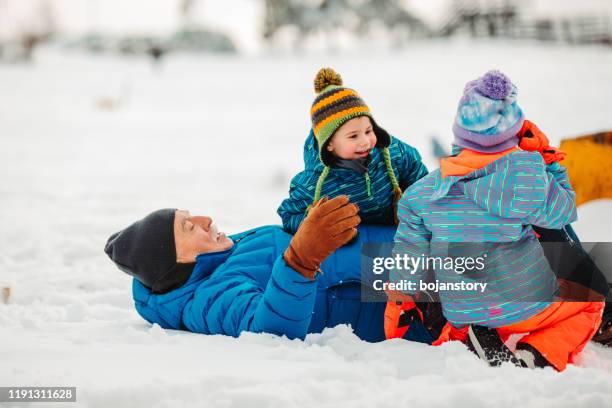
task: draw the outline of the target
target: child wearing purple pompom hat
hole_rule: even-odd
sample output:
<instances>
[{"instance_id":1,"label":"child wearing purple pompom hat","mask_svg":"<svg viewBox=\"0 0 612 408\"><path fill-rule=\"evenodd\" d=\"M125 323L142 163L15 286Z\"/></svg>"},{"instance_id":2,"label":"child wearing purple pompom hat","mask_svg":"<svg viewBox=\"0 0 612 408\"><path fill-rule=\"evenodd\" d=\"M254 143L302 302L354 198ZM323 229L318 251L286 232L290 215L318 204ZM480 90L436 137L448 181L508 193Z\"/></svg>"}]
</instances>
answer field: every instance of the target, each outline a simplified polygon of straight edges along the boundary
<instances>
[{"instance_id":1,"label":"child wearing purple pompom hat","mask_svg":"<svg viewBox=\"0 0 612 408\"><path fill-rule=\"evenodd\" d=\"M473 352L493 366L507 362L526 367L553 367L560 371L572 362L596 332L602 317L603 304L599 295L587 301L565 301L557 295L563 294L564 282L558 281L539 242L534 227L557 230L576 220L575 196L565 169L558 163L565 155L550 146L546 137L535 125L527 120L517 101L517 88L507 76L498 71L489 71L483 76L467 84L460 99L453 127L455 156L442 159L440 168L409 187L398 204L399 225L395 238L394 255L422 257L447 255L455 243L477 243L462 250L478 252L487 247L485 267L480 269L462 270L433 265L431 270L419 265L408 274L398 269L390 272L390 282L412 281L417 289L404 291L404 295L417 295L429 272L434 272L436 284L454 287L463 283L487 285L487 289L479 292L466 289L438 291L444 315L450 324L436 344L450 339L464 340ZM526 334L518 342L514 352L503 343L513 334ZM386 309L397 308L397 302L393 302Z\"/></svg>"}]
</instances>

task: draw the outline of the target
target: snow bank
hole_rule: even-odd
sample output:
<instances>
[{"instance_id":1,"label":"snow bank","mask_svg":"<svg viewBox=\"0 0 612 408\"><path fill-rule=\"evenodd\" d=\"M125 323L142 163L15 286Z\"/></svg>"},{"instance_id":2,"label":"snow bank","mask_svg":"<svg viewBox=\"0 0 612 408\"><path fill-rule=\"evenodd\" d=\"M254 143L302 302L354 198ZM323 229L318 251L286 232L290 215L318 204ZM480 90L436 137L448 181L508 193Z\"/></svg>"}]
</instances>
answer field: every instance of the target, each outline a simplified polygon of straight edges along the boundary
<instances>
[{"instance_id":1,"label":"snow bank","mask_svg":"<svg viewBox=\"0 0 612 408\"><path fill-rule=\"evenodd\" d=\"M550 369L530 371L508 366L490 370L458 342L435 348L399 340L376 344L368 344L358 339L346 325L308 336L304 343L266 335L245 334L238 339L165 331L157 326L150 328L141 325L109 328L108 338L81 344L65 340L46 338L39 333L16 344L9 342L3 350L5 364L13 368L1 378L3 385L32 384L69 384L78 387L77 396L80 406L97 407L169 406L274 407L393 406L397 404L443 408L451 403L459 407L520 406L524 407L555 406L605 406L611 395L612 381L609 351L592 344L583 355L583 363L589 368L573 366L561 374ZM33 351L24 356L25 346Z\"/></svg>"}]
</instances>

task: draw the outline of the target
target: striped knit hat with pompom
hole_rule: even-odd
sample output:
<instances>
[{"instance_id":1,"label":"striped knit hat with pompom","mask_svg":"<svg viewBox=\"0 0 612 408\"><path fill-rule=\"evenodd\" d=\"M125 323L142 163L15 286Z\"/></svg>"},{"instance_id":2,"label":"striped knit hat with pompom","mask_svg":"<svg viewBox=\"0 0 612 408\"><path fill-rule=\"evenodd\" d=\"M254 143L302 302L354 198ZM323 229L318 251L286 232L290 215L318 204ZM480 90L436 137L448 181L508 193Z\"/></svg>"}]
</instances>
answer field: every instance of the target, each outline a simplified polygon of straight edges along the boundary
<instances>
[{"instance_id":1,"label":"striped knit hat with pompom","mask_svg":"<svg viewBox=\"0 0 612 408\"><path fill-rule=\"evenodd\" d=\"M330 170L330 166L334 163L334 155L325 148L337 130L345 123L354 118L365 116L370 118L377 141L376 147L381 148L390 181L392 186L394 197L401 197L401 191L393 169L388 148L391 139L388 133L377 125L367 105L355 90L344 87L342 78L337 72L330 68L323 68L318 71L314 80L314 88L317 95L312 105L310 113L311 115L313 132L319 148L319 157L325 167L317 182L313 204L319 200L322 186Z\"/></svg>"}]
</instances>

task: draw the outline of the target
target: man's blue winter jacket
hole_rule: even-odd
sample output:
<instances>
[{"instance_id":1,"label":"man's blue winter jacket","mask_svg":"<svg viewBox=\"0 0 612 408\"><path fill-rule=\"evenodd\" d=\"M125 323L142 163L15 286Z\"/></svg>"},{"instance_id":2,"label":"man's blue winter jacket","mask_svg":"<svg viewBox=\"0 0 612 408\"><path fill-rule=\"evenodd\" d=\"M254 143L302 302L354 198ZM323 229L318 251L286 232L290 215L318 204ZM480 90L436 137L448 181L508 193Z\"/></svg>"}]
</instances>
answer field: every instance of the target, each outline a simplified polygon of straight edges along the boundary
<instances>
[{"instance_id":1,"label":"man's blue winter jacket","mask_svg":"<svg viewBox=\"0 0 612 408\"><path fill-rule=\"evenodd\" d=\"M320 332L325 328L349 323L359 337L368 341L384 341L383 321L385 302L361 302L362 289L373 292L371 283L363 282L360 271L362 262L361 245L367 242L392 242L396 228L388 226L361 226L356 241L337 250L320 266L323 273L314 281L305 278L287 265L282 256L292 236L275 225L255 229L231 237L236 244L228 251L198 255L192 275L184 285L166 294L153 294L137 280L133 280L133 292L136 308L142 317L165 328L186 330L207 334L221 334L237 337L244 331L270 333L303 339L307 333ZM421 324L412 324L410 332L405 338L429 343L432 339ZM374 277L386 280L387 276Z\"/></svg>"}]
</instances>

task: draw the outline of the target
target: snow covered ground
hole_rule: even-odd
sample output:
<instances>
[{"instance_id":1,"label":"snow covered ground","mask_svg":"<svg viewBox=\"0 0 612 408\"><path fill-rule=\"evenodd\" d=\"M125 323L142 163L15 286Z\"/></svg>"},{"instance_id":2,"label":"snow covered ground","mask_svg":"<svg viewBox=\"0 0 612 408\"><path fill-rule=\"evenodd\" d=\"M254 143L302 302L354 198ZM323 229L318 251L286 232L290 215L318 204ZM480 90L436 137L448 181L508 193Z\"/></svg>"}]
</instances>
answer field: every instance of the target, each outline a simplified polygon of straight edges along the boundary
<instances>
[{"instance_id":1,"label":"snow covered ground","mask_svg":"<svg viewBox=\"0 0 612 408\"><path fill-rule=\"evenodd\" d=\"M13 287L9 305L0 304L0 386L61 385L78 387L78 405L90 407L177 406L266 407L321 406L387 406L464 407L606 406L612 398L612 351L590 343L577 365L560 374L549 370L489 369L457 343L434 348L398 340L374 345L360 341L345 325L310 336L303 342L263 335L245 334L239 339L168 331L147 324L133 311L129 278L115 268L102 252L107 236L154 209L171 206L213 216L221 229L231 233L257 226L279 223L275 210L286 193L289 179L301 166L301 148L309 127L308 111L313 98L312 79L319 66L333 66L364 96L382 126L422 151L429 168L436 168L428 138L433 135L450 144L450 127L464 83L491 68L501 68L519 85L522 108L553 140L612 127L612 51L608 48L576 48L525 44L420 42L400 51L365 51L334 55L323 54L207 57L175 56L154 69L148 60L85 56L47 49L37 54L34 66L0 65L0 285ZM584 205L577 229L583 240L612 240L610 220L612 200Z\"/></svg>"}]
</instances>

